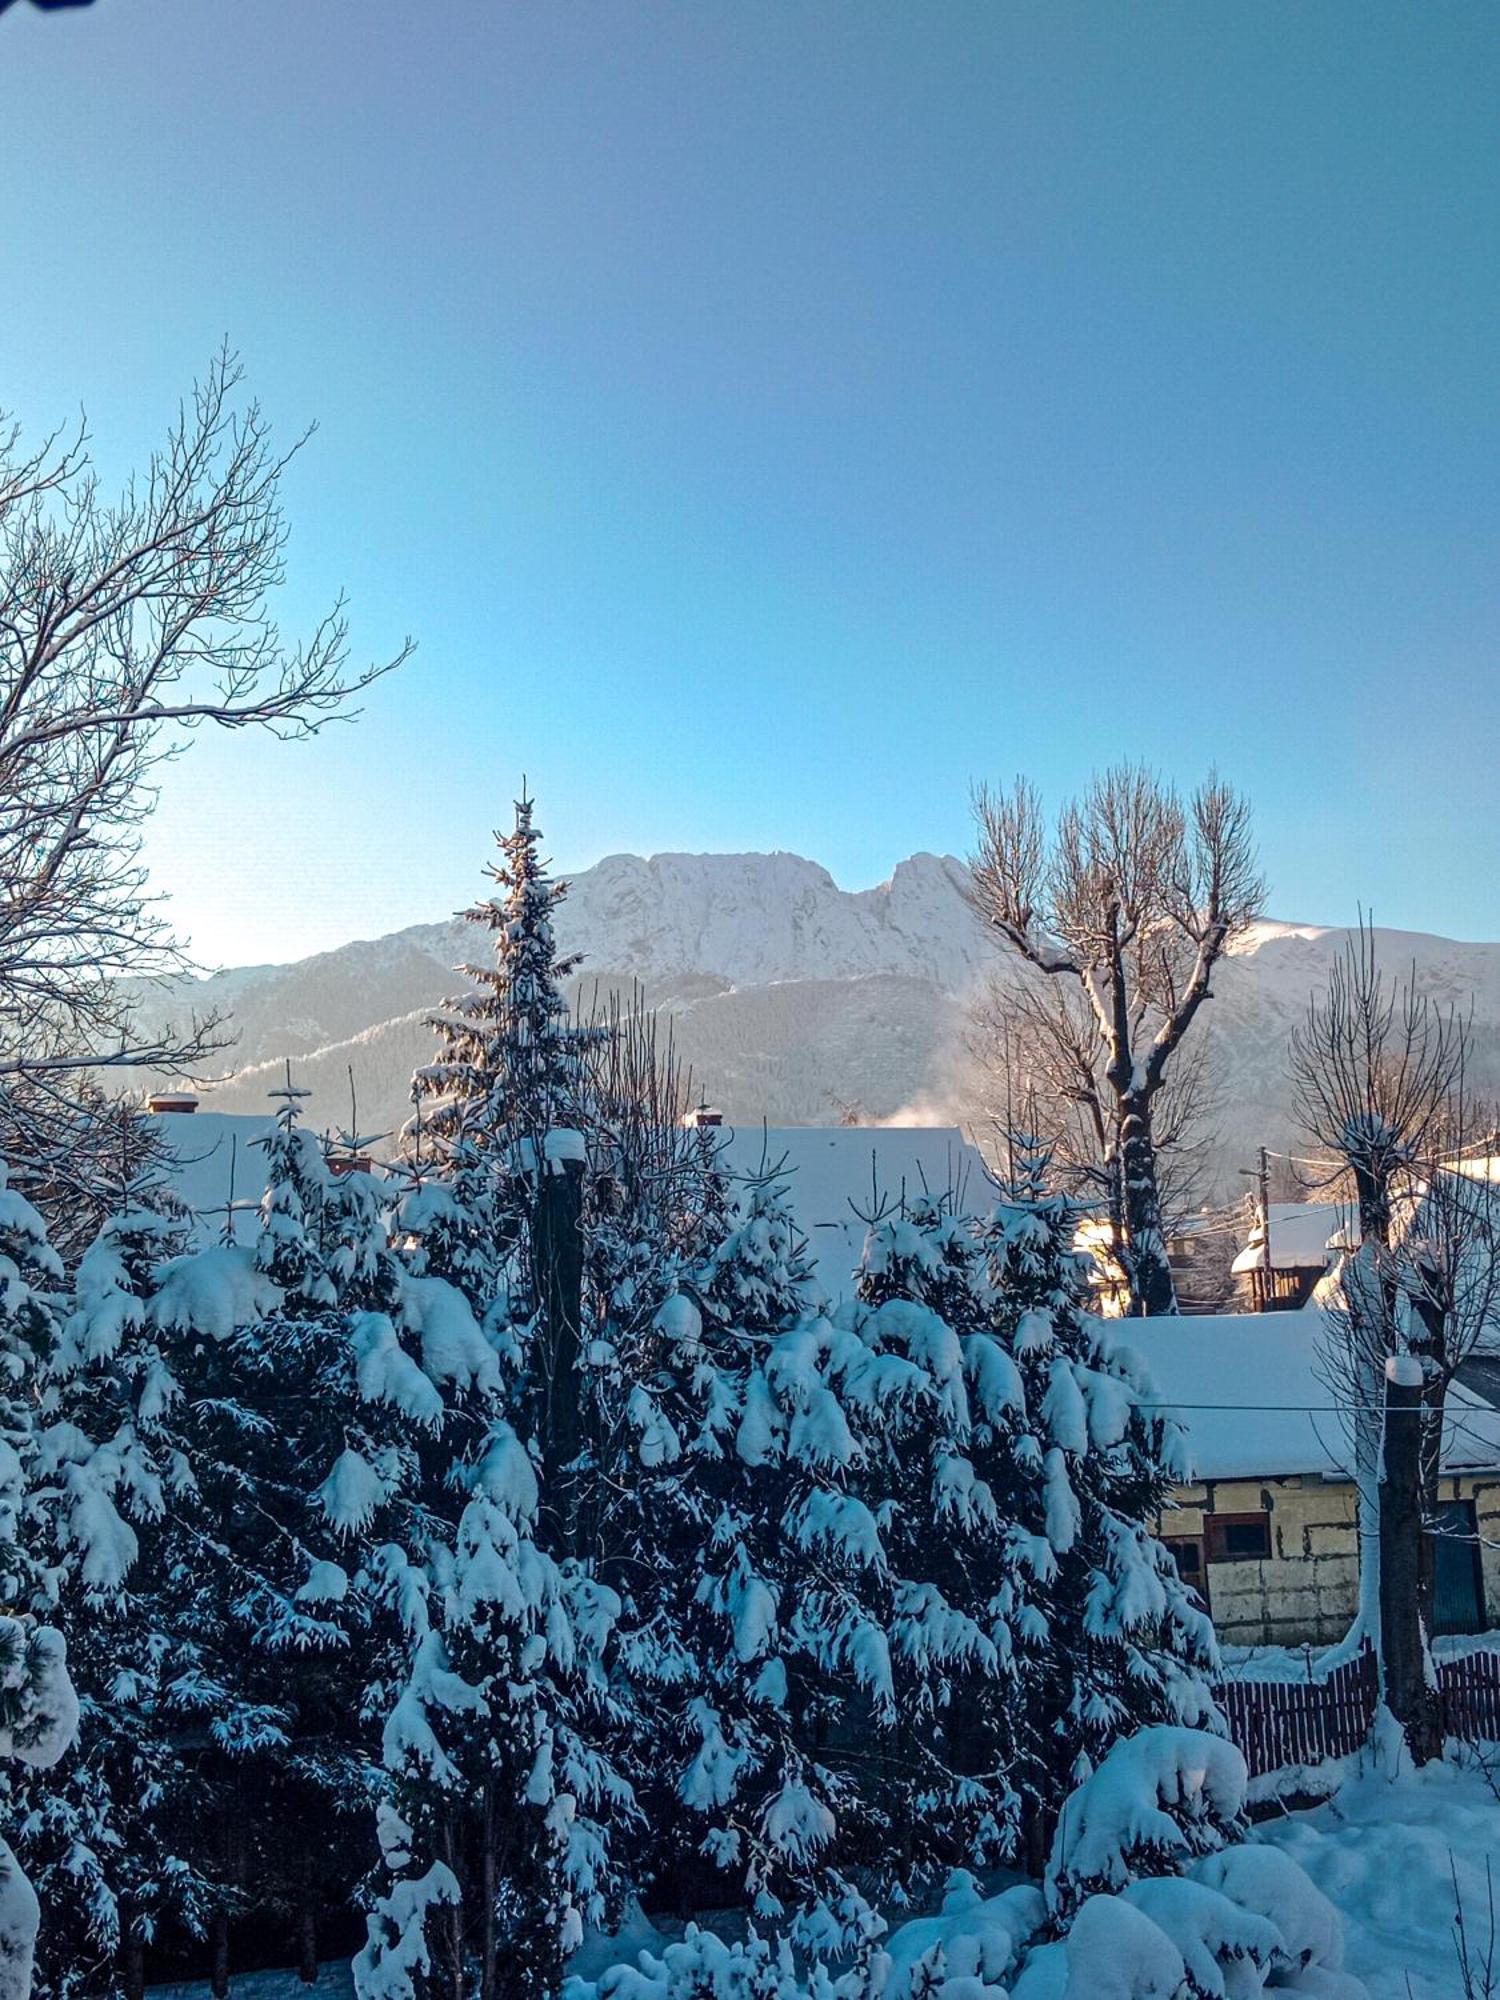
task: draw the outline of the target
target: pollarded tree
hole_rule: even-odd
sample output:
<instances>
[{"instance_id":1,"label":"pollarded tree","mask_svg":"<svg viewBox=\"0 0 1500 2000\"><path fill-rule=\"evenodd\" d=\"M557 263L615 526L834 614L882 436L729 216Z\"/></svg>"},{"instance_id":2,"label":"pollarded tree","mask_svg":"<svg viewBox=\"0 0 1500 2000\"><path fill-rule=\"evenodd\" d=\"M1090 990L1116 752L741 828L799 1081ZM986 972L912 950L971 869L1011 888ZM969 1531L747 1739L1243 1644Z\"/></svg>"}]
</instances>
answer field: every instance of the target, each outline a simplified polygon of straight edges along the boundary
<instances>
[{"instance_id":1,"label":"pollarded tree","mask_svg":"<svg viewBox=\"0 0 1500 2000\"><path fill-rule=\"evenodd\" d=\"M1128 1268L1115 1096L1107 1075L1110 1060L1091 1004L1077 983L1039 978L1008 957L974 990L965 1017L963 1086L993 1130L1003 1133L1016 1123L1015 1106L1027 1106L1026 1122L1049 1135L1060 1182L1091 1202L1093 1213L1108 1222L1111 1261L1122 1273ZM1166 1231L1202 1204L1221 1097L1221 1063L1207 1034L1186 1038L1167 1068L1151 1110L1159 1205Z\"/></svg>"},{"instance_id":2,"label":"pollarded tree","mask_svg":"<svg viewBox=\"0 0 1500 2000\"><path fill-rule=\"evenodd\" d=\"M1073 1244L1078 1204L1049 1187L1049 1154L1035 1138L1018 1134L1011 1147L1015 1171L983 1232L994 1301L993 1328L1021 1377L1026 1422L1011 1444L1021 1492L1012 1519L1049 1548L1052 1561L1040 1596L1048 1633L1023 1681L1023 1704L1041 1742L1043 1810L1053 1812L1117 1739L1149 1723L1219 1727L1208 1678L1218 1666L1212 1628L1151 1529L1174 1481L1189 1476L1185 1440L1178 1426L1152 1408L1152 1393L1137 1360L1084 1305L1085 1281Z\"/></svg>"},{"instance_id":3,"label":"pollarded tree","mask_svg":"<svg viewBox=\"0 0 1500 2000\"><path fill-rule=\"evenodd\" d=\"M1414 971L1394 987L1384 978L1372 930L1363 923L1333 964L1327 990L1314 998L1292 1041L1292 1070L1299 1110L1309 1134L1353 1183L1359 1243L1341 1269L1338 1299L1330 1306L1323 1363L1332 1389L1349 1416L1359 1508L1360 1603L1346 1646L1371 1645L1380 1664L1383 1693L1418 1763L1440 1754L1444 1736L1428 1644L1434 1564L1429 1530L1441 1449L1443 1404L1449 1375L1487 1326L1492 1272L1487 1203L1443 1171L1443 1154L1461 1149L1473 1114L1467 1103L1468 1024L1421 990ZM1397 1214L1416 1207L1420 1222L1405 1244L1395 1242Z\"/></svg>"},{"instance_id":4,"label":"pollarded tree","mask_svg":"<svg viewBox=\"0 0 1500 2000\"><path fill-rule=\"evenodd\" d=\"M976 801L979 841L973 864L972 900L979 915L1036 975L1072 984L1083 999L1102 1060L1119 1182L1119 1202L1133 1310L1150 1314L1176 1310L1162 1226L1154 1121L1170 1064L1210 991L1213 969L1255 915L1265 891L1255 865L1248 805L1214 775L1184 803L1144 767L1121 766L1096 778L1082 798L1065 806L1049 836L1037 796L1023 778L1009 794L979 791Z\"/></svg>"}]
</instances>

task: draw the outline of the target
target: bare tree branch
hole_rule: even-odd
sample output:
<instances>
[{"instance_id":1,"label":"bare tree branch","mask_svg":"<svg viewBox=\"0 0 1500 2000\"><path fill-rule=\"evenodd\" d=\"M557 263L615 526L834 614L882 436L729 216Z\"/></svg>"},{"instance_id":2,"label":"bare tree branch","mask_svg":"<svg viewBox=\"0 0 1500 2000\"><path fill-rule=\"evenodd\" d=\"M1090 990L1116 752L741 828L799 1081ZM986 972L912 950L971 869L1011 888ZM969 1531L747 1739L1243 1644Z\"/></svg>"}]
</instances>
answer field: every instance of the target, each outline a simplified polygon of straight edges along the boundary
<instances>
[{"instance_id":1,"label":"bare tree branch","mask_svg":"<svg viewBox=\"0 0 1500 2000\"><path fill-rule=\"evenodd\" d=\"M1256 866L1248 805L1213 773L1184 808L1176 793L1145 767L1124 765L1097 776L1083 796L1061 809L1049 839L1036 793L1023 778L1006 794L980 787L974 798L979 843L972 861L972 902L981 919L1030 967L1065 986L1073 982L1087 1012L1047 1002L1031 1014L1031 1029L1065 1071L1090 1079L1075 1098L1104 1128L1095 1149L1113 1162L1135 1308L1151 1312L1176 1309L1163 1239L1157 1163L1159 1100L1169 1069L1211 989L1213 968L1255 915L1265 892Z\"/></svg>"},{"instance_id":2,"label":"bare tree branch","mask_svg":"<svg viewBox=\"0 0 1500 2000\"><path fill-rule=\"evenodd\" d=\"M283 641L270 607L283 577L287 532L278 489L294 451L277 453L258 405L237 400L242 371L227 349L215 358L141 478L109 502L90 463L85 429L26 450L16 425L0 425L0 1076L147 1061L164 1068L189 1066L215 1045L211 1032L170 1043L138 1036L120 979L184 969L184 955L161 921L140 860L140 833L155 804L160 772L203 724L297 738L313 734L410 652L362 670L349 669L346 611L341 598L300 644Z\"/></svg>"}]
</instances>

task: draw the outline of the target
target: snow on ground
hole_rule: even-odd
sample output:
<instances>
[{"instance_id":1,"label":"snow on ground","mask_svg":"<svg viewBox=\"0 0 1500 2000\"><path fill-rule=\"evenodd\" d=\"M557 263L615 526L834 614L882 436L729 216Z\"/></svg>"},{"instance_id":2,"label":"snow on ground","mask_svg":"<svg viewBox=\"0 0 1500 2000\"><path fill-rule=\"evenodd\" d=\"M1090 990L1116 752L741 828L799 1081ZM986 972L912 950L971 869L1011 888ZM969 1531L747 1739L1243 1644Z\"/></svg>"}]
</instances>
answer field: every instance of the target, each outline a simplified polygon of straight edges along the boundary
<instances>
[{"instance_id":1,"label":"snow on ground","mask_svg":"<svg viewBox=\"0 0 1500 2000\"><path fill-rule=\"evenodd\" d=\"M1445 1762L1417 1772L1404 1768L1394 1780L1368 1771L1352 1777L1333 1798L1316 1808L1264 1823L1257 1831L1297 1861L1345 1917L1347 1970L1366 1981L1372 2000L1466 2000L1453 1938L1455 1874L1474 1954L1482 1960L1491 1936L1486 1862L1493 1867L1500 1898L1500 1754L1491 1752L1488 1761ZM1496 1970L1500 1974L1500 1939L1497 1935Z\"/></svg>"},{"instance_id":2,"label":"snow on ground","mask_svg":"<svg viewBox=\"0 0 1500 2000\"><path fill-rule=\"evenodd\" d=\"M1239 1647L1220 1646L1221 1665L1226 1679L1305 1683L1319 1678L1322 1660L1331 1657L1330 1648L1309 1646L1298 1647L1274 1646ZM1500 1651L1500 1631L1490 1631L1478 1634L1442 1636L1432 1642L1431 1652L1439 1662L1466 1657L1478 1652Z\"/></svg>"},{"instance_id":3,"label":"snow on ground","mask_svg":"<svg viewBox=\"0 0 1500 2000\"><path fill-rule=\"evenodd\" d=\"M349 1961L330 1961L319 1966L316 1985L305 1985L293 1969L276 1969L234 1974L231 1983L232 2000L352 2000L353 1990L352 1970ZM208 2000L209 1988L205 1981L158 1985L147 1989L155 2000Z\"/></svg>"},{"instance_id":4,"label":"snow on ground","mask_svg":"<svg viewBox=\"0 0 1500 2000\"><path fill-rule=\"evenodd\" d=\"M1500 1751L1485 1760L1468 1754L1417 1773L1406 1767L1393 1780L1368 1769L1353 1774L1336 1797L1312 1810L1293 1812L1260 1825L1255 1838L1272 1844L1298 1863L1345 1918L1345 1971L1366 1982L1371 2000L1467 2000L1453 1937L1455 1876L1475 1957L1482 1962L1491 1936L1486 1861L1500 1874ZM348 1966L331 1963L322 1967L316 1988L304 1987L290 1970L237 1975L233 1983L234 2000L348 2000L352 1987ZM609 1965L633 1961L641 1949L659 1953L670 1939L637 1914L618 1939L591 1939L575 1961L574 1974L596 1981ZM207 2000L206 1984L154 1987L154 2000ZM914 1938L940 1920L913 1927Z\"/></svg>"}]
</instances>

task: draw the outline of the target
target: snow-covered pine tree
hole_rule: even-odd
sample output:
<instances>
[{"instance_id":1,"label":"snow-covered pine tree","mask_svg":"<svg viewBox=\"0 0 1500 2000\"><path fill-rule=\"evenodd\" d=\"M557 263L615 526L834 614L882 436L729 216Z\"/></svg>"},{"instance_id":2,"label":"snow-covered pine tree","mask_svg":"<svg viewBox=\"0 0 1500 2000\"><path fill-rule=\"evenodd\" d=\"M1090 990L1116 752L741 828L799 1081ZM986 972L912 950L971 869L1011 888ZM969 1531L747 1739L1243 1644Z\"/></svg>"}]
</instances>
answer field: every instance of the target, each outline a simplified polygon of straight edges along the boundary
<instances>
[{"instance_id":1,"label":"snow-covered pine tree","mask_svg":"<svg viewBox=\"0 0 1500 2000\"><path fill-rule=\"evenodd\" d=\"M567 885L548 876L530 798L517 800L513 831L497 837L500 858L488 870L499 891L464 914L492 936L493 963L463 968L473 988L434 1015L439 1055L414 1078L423 1135L440 1157L466 1147L483 1154L494 1179L490 1210L503 1249L510 1252L514 1318L529 1328L525 1388L537 1407L528 1424L545 1468L542 1528L550 1544L563 1555L576 1554L588 1541L581 1459L595 1425L581 1348L584 1247L582 1221L586 1169L584 1061L600 1031L573 1023L562 988L579 961L558 954L552 919Z\"/></svg>"},{"instance_id":2,"label":"snow-covered pine tree","mask_svg":"<svg viewBox=\"0 0 1500 2000\"><path fill-rule=\"evenodd\" d=\"M1021 1529L1046 1541L1057 1566L1043 1596L1050 1633L1023 1682L1024 1709L1041 1736L1041 1805L1050 1816L1117 1739L1148 1723L1222 1728L1208 1681L1217 1664L1212 1625L1179 1578L1169 1554L1149 1530L1175 1479L1187 1475L1185 1440L1179 1427L1151 1407L1152 1393L1137 1357L1085 1308L1086 1286L1073 1244L1079 1211L1076 1200L1050 1187L1050 1152L1040 1139L1022 1132L1012 1139L1012 1172L983 1234L994 1305L994 1330L1022 1379L1026 1424L1012 1446L1021 1483L1013 1514Z\"/></svg>"},{"instance_id":3,"label":"snow-covered pine tree","mask_svg":"<svg viewBox=\"0 0 1500 2000\"><path fill-rule=\"evenodd\" d=\"M55 1861L46 1888L66 1913L71 1952L44 1969L56 1992L141 1990L147 1949L209 1934L217 1982L226 1972L230 1920L243 1909L284 1917L310 1962L318 1906L344 1896L373 1855L367 1848L379 1733L360 1717L377 1674L370 1592L356 1587L370 1547L413 1530L420 1442L441 1415L441 1398L380 1306L398 1301L401 1275L384 1242L386 1197L372 1176L333 1178L300 1126L290 1083L269 1145L261 1227L252 1243L227 1240L179 1255L178 1226L134 1186L81 1264L77 1300L49 1379L45 1448L56 1485L64 1612L78 1630L88 1732L70 1792L40 1799L31 1823Z\"/></svg>"},{"instance_id":4,"label":"snow-covered pine tree","mask_svg":"<svg viewBox=\"0 0 1500 2000\"><path fill-rule=\"evenodd\" d=\"M39 1963L39 1988L50 1996L142 1989L146 1942L164 1925L199 1931L212 1901L212 1888L177 1835L191 1821L191 1781L177 1744L181 1723L168 1690L180 1674L196 1679L200 1656L173 1643L165 1582L176 1559L175 1510L192 1508L192 1475L172 1422L180 1391L148 1312L159 1264L185 1249L185 1223L150 1205L159 1190L123 1164L118 1205L80 1261L70 1310L44 1373L38 1423L38 1461L49 1492L48 1521L61 1628L66 1637L82 1714L78 1752L61 1774L26 1787L21 1838L45 1913Z\"/></svg>"},{"instance_id":5,"label":"snow-covered pine tree","mask_svg":"<svg viewBox=\"0 0 1500 2000\"><path fill-rule=\"evenodd\" d=\"M573 965L557 956L551 914L564 889L546 878L529 800L522 801L493 873L502 893L469 914L494 935L494 965L468 969L476 990L438 1016L439 1057L416 1078L422 1156L407 1163L417 1183L399 1210L409 1287L442 1287L483 1325L493 1374L443 1431L454 1519L435 1505L428 1547L391 1556L383 1598L402 1625L407 1653L385 1724L385 1761L394 1785L379 1828L390 1880L370 1911L368 1941L355 1966L361 2000L544 1994L556 1990L565 1953L605 1911L613 1883L608 1832L632 1803L606 1752L621 1727L606 1668L620 1600L594 1573L584 1456L595 1427L582 1350L584 1127L582 1063L591 1036L570 1023L560 987Z\"/></svg>"},{"instance_id":6,"label":"snow-covered pine tree","mask_svg":"<svg viewBox=\"0 0 1500 2000\"><path fill-rule=\"evenodd\" d=\"M875 1411L859 1490L880 1518L889 1579L889 1629L894 1687L893 1724L874 1745L864 1780L894 1836L886 1862L893 1891L908 1893L956 1868L987 1868L1016 1857L1024 1802L1034 1785L1036 1755L1021 1697L1023 1679L1047 1638L1037 1587L1052 1573L1052 1551L1015 1519L1016 1445L1027 1417L1020 1374L991 1327L992 1300L971 1227L950 1196L923 1196L898 1209L873 1212L858 1281L860 1334L874 1359Z\"/></svg>"},{"instance_id":7,"label":"snow-covered pine tree","mask_svg":"<svg viewBox=\"0 0 1500 2000\"><path fill-rule=\"evenodd\" d=\"M35 1386L58 1335L57 1295L64 1273L38 1210L9 1183L6 1165L0 1160L0 1781L4 1781L6 1830L11 1832L27 1777L54 1766L75 1740L78 1716L62 1632L50 1620L55 1604L55 1581L38 1546L40 1531L34 1428ZM37 1896L8 1842L0 1836L0 2000L28 2000L39 1914Z\"/></svg>"},{"instance_id":8,"label":"snow-covered pine tree","mask_svg":"<svg viewBox=\"0 0 1500 2000\"><path fill-rule=\"evenodd\" d=\"M676 1602L663 1606L658 1637L659 1683L676 1709L677 1756L650 1810L658 1873L701 1902L745 1902L756 1923L778 1930L814 1955L833 1955L868 1944L881 1926L851 1871L867 1834L847 1727L856 1714L885 1713L890 1675L886 1637L872 1608L882 1559L875 1516L849 1489L861 1452L845 1398L845 1372L867 1359L856 1335L826 1320L782 1173L771 1164L736 1190L724 1236L658 1314L657 1326L678 1387L673 1406L656 1405L639 1431L642 1460L682 1464L677 1523L685 1543L665 1556L677 1585Z\"/></svg>"}]
</instances>

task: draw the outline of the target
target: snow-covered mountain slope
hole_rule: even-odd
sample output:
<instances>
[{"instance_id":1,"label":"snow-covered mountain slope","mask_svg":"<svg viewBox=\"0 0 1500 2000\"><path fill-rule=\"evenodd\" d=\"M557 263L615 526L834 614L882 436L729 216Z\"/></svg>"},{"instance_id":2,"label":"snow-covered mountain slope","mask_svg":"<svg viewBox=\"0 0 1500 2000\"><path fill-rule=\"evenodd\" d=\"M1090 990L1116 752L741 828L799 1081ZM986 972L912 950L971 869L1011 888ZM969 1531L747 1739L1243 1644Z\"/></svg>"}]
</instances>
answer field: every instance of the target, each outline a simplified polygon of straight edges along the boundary
<instances>
[{"instance_id":1,"label":"snow-covered mountain slope","mask_svg":"<svg viewBox=\"0 0 1500 2000\"><path fill-rule=\"evenodd\" d=\"M864 893L843 891L823 867L793 854L610 856L576 879L559 916L559 938L569 949L583 949L599 967L631 971L646 982L691 971L712 974L737 987L789 980L858 978L882 973L925 978L950 991L959 988L990 956L987 941L965 902L966 870L955 858L920 853L899 864L889 881Z\"/></svg>"},{"instance_id":2,"label":"snow-covered mountain slope","mask_svg":"<svg viewBox=\"0 0 1500 2000\"><path fill-rule=\"evenodd\" d=\"M916 854L875 890L846 892L814 861L779 854L612 856L575 878L557 919L561 948L585 954L581 988L635 981L672 1016L677 1044L702 1090L739 1122L834 1123L847 1112L873 1122L900 1114L961 1123L971 1112L954 1052L965 993L1004 962L964 901L965 869L951 857ZM347 1121L352 1067L362 1123L386 1129L404 1117L410 1071L431 1050L425 1011L464 982L452 969L486 948L483 935L457 920L409 929L282 966L243 967L142 998L146 1019L218 1008L233 1016L238 1074L213 1094L220 1108L254 1111L291 1057L319 1123ZM1299 1137L1286 1070L1287 1037L1323 984L1348 932L1263 919L1215 977L1215 996L1203 1015L1223 1079L1221 1166L1227 1175L1259 1143L1290 1150ZM1379 951L1394 978L1414 963L1431 991L1475 1016L1481 1071L1500 1083L1500 945L1461 943L1417 933L1379 932Z\"/></svg>"},{"instance_id":3,"label":"snow-covered mountain slope","mask_svg":"<svg viewBox=\"0 0 1500 2000\"><path fill-rule=\"evenodd\" d=\"M611 856L573 879L556 921L560 948L584 955L586 978L638 979L661 1001L789 982L888 978L917 979L948 994L961 990L992 955L987 940L964 900L965 870L954 858L920 854L900 863L888 882L865 892L844 891L821 866L792 854ZM358 1035L371 1026L429 1006L462 983L452 969L487 947L483 934L459 920L412 928L284 965L234 969L142 998L147 1017L220 1009L232 1015L237 1036L235 1058L242 1066L302 1055Z\"/></svg>"}]
</instances>

